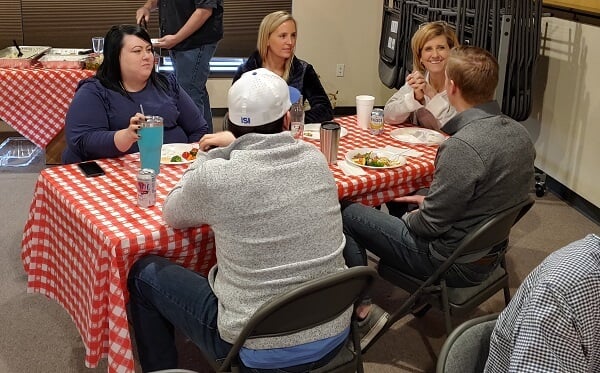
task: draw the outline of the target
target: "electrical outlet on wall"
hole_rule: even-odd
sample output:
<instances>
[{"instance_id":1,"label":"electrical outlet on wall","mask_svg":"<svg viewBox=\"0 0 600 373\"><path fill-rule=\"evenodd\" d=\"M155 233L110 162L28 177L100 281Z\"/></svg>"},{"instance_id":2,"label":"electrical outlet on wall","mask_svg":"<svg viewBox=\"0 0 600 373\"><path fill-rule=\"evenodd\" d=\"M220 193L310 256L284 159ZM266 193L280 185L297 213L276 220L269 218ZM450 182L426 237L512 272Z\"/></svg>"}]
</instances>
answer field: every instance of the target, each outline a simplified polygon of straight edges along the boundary
<instances>
[{"instance_id":1,"label":"electrical outlet on wall","mask_svg":"<svg viewBox=\"0 0 600 373\"><path fill-rule=\"evenodd\" d=\"M343 77L344 75L345 65L343 64L337 64L336 69L336 77Z\"/></svg>"}]
</instances>

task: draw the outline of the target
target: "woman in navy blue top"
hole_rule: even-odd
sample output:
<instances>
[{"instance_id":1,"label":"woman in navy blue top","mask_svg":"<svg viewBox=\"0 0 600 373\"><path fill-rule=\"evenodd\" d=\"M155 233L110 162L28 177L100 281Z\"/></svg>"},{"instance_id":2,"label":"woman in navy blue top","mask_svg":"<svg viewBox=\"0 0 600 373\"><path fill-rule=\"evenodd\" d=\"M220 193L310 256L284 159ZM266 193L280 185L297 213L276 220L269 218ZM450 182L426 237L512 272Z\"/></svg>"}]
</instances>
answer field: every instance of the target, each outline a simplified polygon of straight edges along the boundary
<instances>
[{"instance_id":1,"label":"woman in navy blue top","mask_svg":"<svg viewBox=\"0 0 600 373\"><path fill-rule=\"evenodd\" d=\"M158 115L164 118L164 143L188 143L197 142L207 131L207 124L201 113L189 96L178 84L174 75L165 76L154 71L154 56L149 34L146 30L137 25L120 25L111 27L105 38L104 60L95 76L81 81L78 86L66 116L66 137L67 147L63 153L62 160L64 164L73 163L94 159L115 157L139 151L137 144L138 137L137 133L143 116L140 112L141 104L146 115Z\"/></svg>"},{"instance_id":2,"label":"woman in navy blue top","mask_svg":"<svg viewBox=\"0 0 600 373\"><path fill-rule=\"evenodd\" d=\"M301 92L303 100L308 100L310 107L305 113L305 123L319 123L333 119L333 109L328 96L320 81L319 77L312 65L296 57L295 50L297 34L296 21L290 14L284 11L276 11L265 16L260 24L257 43L257 50L252 53L244 64L240 65L232 82L237 81L243 73L260 68L265 68L275 73L284 79L288 84Z\"/></svg>"}]
</instances>

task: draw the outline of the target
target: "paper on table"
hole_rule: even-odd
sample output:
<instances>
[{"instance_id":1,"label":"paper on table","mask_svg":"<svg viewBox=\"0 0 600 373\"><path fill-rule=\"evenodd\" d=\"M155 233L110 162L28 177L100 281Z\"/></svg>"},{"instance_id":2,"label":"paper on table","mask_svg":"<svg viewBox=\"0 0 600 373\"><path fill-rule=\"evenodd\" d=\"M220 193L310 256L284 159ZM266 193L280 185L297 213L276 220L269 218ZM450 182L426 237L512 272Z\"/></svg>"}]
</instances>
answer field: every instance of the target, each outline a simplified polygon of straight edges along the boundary
<instances>
[{"instance_id":1,"label":"paper on table","mask_svg":"<svg viewBox=\"0 0 600 373\"><path fill-rule=\"evenodd\" d=\"M409 148L401 148L388 145L384 147L384 149L398 154L407 157L419 157L423 156L423 153Z\"/></svg>"},{"instance_id":2,"label":"paper on table","mask_svg":"<svg viewBox=\"0 0 600 373\"><path fill-rule=\"evenodd\" d=\"M339 160L337 164L339 168L343 171L346 176L355 176L366 175L367 173L361 167L353 165L349 163L345 160Z\"/></svg>"}]
</instances>

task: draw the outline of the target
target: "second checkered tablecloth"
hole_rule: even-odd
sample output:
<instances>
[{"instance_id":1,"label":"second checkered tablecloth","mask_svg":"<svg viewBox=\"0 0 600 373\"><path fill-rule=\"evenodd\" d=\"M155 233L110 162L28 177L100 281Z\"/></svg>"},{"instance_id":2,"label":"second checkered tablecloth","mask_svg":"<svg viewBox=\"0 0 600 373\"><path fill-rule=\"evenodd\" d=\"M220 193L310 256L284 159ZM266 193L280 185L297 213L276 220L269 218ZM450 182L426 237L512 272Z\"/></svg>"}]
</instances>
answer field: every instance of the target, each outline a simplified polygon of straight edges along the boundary
<instances>
[{"instance_id":1,"label":"second checkered tablecloth","mask_svg":"<svg viewBox=\"0 0 600 373\"><path fill-rule=\"evenodd\" d=\"M93 70L29 68L24 69L8 68L0 68L0 118L22 135L44 150L64 126L65 116L79 81L95 74Z\"/></svg>"}]
</instances>

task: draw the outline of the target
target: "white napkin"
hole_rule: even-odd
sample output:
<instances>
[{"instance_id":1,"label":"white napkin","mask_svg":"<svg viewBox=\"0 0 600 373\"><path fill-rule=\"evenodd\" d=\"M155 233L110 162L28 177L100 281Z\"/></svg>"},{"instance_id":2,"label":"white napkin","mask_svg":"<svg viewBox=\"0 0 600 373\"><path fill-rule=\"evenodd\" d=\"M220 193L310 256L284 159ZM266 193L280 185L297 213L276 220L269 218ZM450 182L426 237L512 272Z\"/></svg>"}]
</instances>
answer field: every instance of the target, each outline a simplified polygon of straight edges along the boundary
<instances>
[{"instance_id":1,"label":"white napkin","mask_svg":"<svg viewBox=\"0 0 600 373\"><path fill-rule=\"evenodd\" d=\"M359 166L353 165L346 160L338 160L337 165L344 173L347 176L355 176L366 175L367 173Z\"/></svg>"},{"instance_id":2,"label":"white napkin","mask_svg":"<svg viewBox=\"0 0 600 373\"><path fill-rule=\"evenodd\" d=\"M419 140L412 134L393 134L393 138L399 141L401 141L407 143L419 143Z\"/></svg>"},{"instance_id":3,"label":"white napkin","mask_svg":"<svg viewBox=\"0 0 600 373\"><path fill-rule=\"evenodd\" d=\"M384 149L391 152L396 153L405 157L419 157L423 156L423 153L409 148L401 148L388 145L387 144Z\"/></svg>"}]
</instances>

